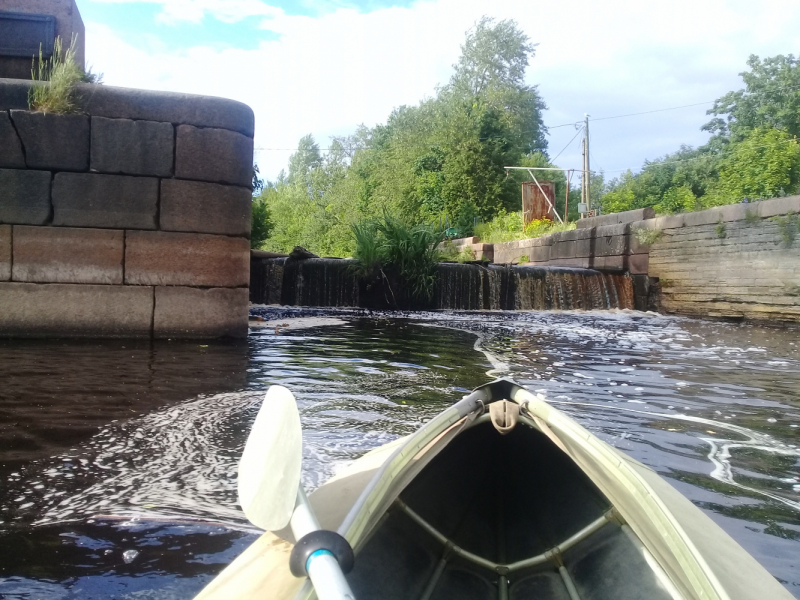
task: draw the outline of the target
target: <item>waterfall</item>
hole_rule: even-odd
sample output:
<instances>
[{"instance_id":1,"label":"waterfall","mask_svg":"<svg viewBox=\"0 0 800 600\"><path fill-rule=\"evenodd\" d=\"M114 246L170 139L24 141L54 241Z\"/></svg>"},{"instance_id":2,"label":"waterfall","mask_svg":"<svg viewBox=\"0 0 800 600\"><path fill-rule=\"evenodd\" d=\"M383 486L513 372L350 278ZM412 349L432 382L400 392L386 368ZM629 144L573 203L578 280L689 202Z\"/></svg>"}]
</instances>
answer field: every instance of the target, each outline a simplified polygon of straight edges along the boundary
<instances>
[{"instance_id":1,"label":"waterfall","mask_svg":"<svg viewBox=\"0 0 800 600\"><path fill-rule=\"evenodd\" d=\"M634 308L634 290L631 278L627 275L603 273L592 269L514 265L440 263L437 267L437 280L433 299L426 308L445 310L588 310L596 309ZM392 308L392 292L366 293L365 284L353 273L350 259L316 259L294 260L283 258L268 258L251 261L251 301L255 303L280 304L291 306Z\"/></svg>"}]
</instances>

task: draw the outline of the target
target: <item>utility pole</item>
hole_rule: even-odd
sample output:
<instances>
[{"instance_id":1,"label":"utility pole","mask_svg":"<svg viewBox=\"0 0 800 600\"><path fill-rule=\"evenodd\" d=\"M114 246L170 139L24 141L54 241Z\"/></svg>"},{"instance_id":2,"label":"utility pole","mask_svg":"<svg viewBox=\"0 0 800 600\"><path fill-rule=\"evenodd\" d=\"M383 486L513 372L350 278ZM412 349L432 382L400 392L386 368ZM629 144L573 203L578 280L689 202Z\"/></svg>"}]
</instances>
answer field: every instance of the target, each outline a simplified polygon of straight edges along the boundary
<instances>
[{"instance_id":1,"label":"utility pole","mask_svg":"<svg viewBox=\"0 0 800 600\"><path fill-rule=\"evenodd\" d=\"M583 153L582 193L582 201L586 206L586 211L591 211L590 182L590 172L589 135L589 115L585 113L584 128Z\"/></svg>"}]
</instances>

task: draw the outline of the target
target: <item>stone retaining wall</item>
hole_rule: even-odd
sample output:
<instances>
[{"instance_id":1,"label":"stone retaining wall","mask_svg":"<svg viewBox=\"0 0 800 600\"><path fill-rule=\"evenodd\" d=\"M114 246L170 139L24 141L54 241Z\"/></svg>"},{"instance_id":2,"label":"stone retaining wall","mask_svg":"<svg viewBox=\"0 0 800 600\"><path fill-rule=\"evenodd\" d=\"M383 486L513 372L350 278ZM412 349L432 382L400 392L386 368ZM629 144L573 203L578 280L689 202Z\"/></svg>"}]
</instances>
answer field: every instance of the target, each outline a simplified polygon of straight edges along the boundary
<instances>
[{"instance_id":1,"label":"stone retaining wall","mask_svg":"<svg viewBox=\"0 0 800 600\"><path fill-rule=\"evenodd\" d=\"M57 115L27 111L27 94L32 82L0 79L0 336L113 336L194 337L245 336L247 331L251 194L254 120L251 108L237 102L216 98L86 85L79 86L82 115Z\"/></svg>"},{"instance_id":2,"label":"stone retaining wall","mask_svg":"<svg viewBox=\"0 0 800 600\"><path fill-rule=\"evenodd\" d=\"M580 228L537 238L494 244L494 263L525 263L535 266L552 266L589 268L616 273L627 272L635 275L647 273L647 248L641 246L632 232L632 223L621 223L613 225L604 225Z\"/></svg>"},{"instance_id":3,"label":"stone retaining wall","mask_svg":"<svg viewBox=\"0 0 800 600\"><path fill-rule=\"evenodd\" d=\"M800 195L755 203L730 205L696 212L655 218L650 208L580 220L577 229L538 238L494 244L494 263L526 263L537 266L589 268L611 273L626 272L633 275L638 297L651 296L650 283L658 282L658 302L663 312L683 315L793 323L800 323ZM639 230L659 232L649 234Z\"/></svg>"},{"instance_id":4,"label":"stone retaining wall","mask_svg":"<svg viewBox=\"0 0 800 600\"><path fill-rule=\"evenodd\" d=\"M649 275L659 279L661 307L664 312L696 316L780 322L800 323L800 231L798 227L800 208L800 195L748 204L737 204L697 212L662 217L633 224L632 229L654 230L660 233L649 249Z\"/></svg>"}]
</instances>

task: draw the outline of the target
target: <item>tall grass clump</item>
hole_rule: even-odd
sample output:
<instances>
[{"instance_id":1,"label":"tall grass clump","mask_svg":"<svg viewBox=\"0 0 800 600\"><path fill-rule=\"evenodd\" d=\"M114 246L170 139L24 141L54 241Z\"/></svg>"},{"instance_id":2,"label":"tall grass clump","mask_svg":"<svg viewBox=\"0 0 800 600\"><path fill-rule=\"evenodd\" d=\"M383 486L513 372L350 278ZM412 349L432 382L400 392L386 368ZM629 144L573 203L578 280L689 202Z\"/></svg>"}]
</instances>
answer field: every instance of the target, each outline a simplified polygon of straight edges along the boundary
<instances>
[{"instance_id":1,"label":"tall grass clump","mask_svg":"<svg viewBox=\"0 0 800 600\"><path fill-rule=\"evenodd\" d=\"M384 262L395 269L413 297L420 300L430 300L433 295L436 278L436 267L438 260L438 247L445 238L445 232L429 225L419 224L410 227L386 212L376 228L383 236L382 257Z\"/></svg>"},{"instance_id":2,"label":"tall grass clump","mask_svg":"<svg viewBox=\"0 0 800 600\"><path fill-rule=\"evenodd\" d=\"M385 269L394 273L405 287L411 297L417 300L426 301L432 298L436 280L436 267L439 256L438 248L445 236L443 231L428 225L420 224L410 226L386 211L380 219L368 220L352 225L351 229L355 244L354 258L358 261L353 267L358 276L365 278L374 278L381 277L387 281Z\"/></svg>"},{"instance_id":3,"label":"tall grass clump","mask_svg":"<svg viewBox=\"0 0 800 600\"><path fill-rule=\"evenodd\" d=\"M32 68L32 79L43 83L32 87L29 94L29 106L31 110L64 114L75 113L79 111L75 95L75 85L83 80L85 76L84 72L77 64L75 60L77 36L73 36L69 48L64 50L61 38L56 36L53 53L50 59L44 59L41 46L40 47L38 63L34 58L34 64Z\"/></svg>"},{"instance_id":4,"label":"tall grass clump","mask_svg":"<svg viewBox=\"0 0 800 600\"><path fill-rule=\"evenodd\" d=\"M536 219L523 228L521 212L507 212L501 211L491 222L477 224L473 233L480 237L481 242L490 243L499 243L523 239L534 238L561 231L571 230L575 228L575 223L566 224L554 222L548 219Z\"/></svg>"},{"instance_id":5,"label":"tall grass clump","mask_svg":"<svg viewBox=\"0 0 800 600\"><path fill-rule=\"evenodd\" d=\"M381 250L381 241L378 236L378 223L374 220L367 220L351 225L352 236L355 242L355 248L353 256L357 260L352 267L357 275L362 278L368 278L374 275L380 270L382 257Z\"/></svg>"}]
</instances>

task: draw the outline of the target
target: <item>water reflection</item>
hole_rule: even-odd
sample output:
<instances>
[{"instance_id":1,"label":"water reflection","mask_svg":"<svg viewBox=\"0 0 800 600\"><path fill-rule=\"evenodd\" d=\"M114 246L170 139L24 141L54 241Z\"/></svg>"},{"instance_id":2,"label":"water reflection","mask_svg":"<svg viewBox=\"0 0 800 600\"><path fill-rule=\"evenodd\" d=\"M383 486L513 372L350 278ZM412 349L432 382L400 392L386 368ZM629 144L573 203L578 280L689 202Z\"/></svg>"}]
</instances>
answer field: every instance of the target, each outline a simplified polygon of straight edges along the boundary
<instances>
[{"instance_id":1,"label":"water reflection","mask_svg":"<svg viewBox=\"0 0 800 600\"><path fill-rule=\"evenodd\" d=\"M254 329L244 350L192 348L166 356L169 345L156 349L163 359L141 359L159 377L147 379L138 367L122 370L125 347L96 345L90 352L82 342L36 348L26 344L27 375L15 369L13 402L4 399L3 427L7 427L17 405L28 411L28 423L45 440L4 475L0 498L0 596L56 598L188 597L198 590L256 535L236 507L235 469L247 432L268 384L281 383L296 392L304 425L305 485L313 488L364 451L411 432L471 388L506 373L547 397L597 435L667 477L800 597L800 453L798 449L800 354L792 332L674 319L636 313L433 313L404 319L344 310L333 313L344 322L327 327ZM57 397L41 414L28 407L39 395ZM64 437L49 441L49 431L61 432L59 419L50 415L69 415ZM280 321L320 311L272 311ZM63 384L44 382L45 373L59 373ZM14 342L1 347L13 356ZM8 398L8 371L2 381Z\"/></svg>"},{"instance_id":2,"label":"water reflection","mask_svg":"<svg viewBox=\"0 0 800 600\"><path fill-rule=\"evenodd\" d=\"M127 419L200 394L241 389L245 384L248 359L247 342L196 342L125 340L0 340L0 476L32 460L48 457L71 447L97 432L99 428L116 419Z\"/></svg>"}]
</instances>

